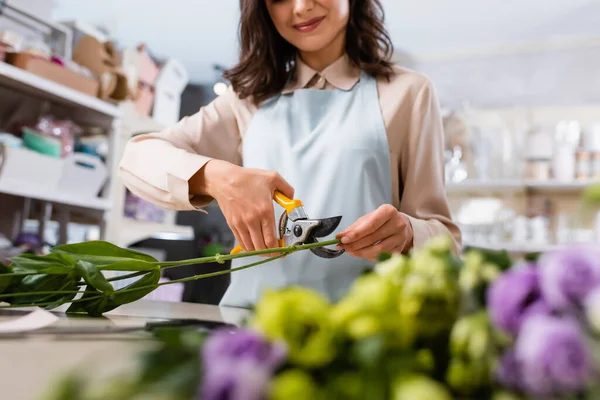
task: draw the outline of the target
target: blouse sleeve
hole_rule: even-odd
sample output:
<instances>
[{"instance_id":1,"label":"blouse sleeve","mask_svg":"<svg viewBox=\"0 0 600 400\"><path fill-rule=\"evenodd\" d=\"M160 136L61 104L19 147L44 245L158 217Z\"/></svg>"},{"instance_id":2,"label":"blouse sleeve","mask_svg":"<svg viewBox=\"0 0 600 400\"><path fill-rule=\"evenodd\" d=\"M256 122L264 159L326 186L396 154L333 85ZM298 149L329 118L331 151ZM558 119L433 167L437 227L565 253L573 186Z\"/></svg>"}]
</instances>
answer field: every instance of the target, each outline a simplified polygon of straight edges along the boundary
<instances>
[{"instance_id":1,"label":"blouse sleeve","mask_svg":"<svg viewBox=\"0 0 600 400\"><path fill-rule=\"evenodd\" d=\"M429 79L423 79L423 83L416 95L412 111L408 117L409 121L408 139L405 143L401 157L402 197L399 210L408 216L414 232L413 247L421 247L425 242L433 237L444 234L453 236L455 253L460 253L461 247L461 234L459 228L452 220L445 189L444 164L444 142L443 125L437 97L433 85Z\"/></svg>"},{"instance_id":2,"label":"blouse sleeve","mask_svg":"<svg viewBox=\"0 0 600 400\"><path fill-rule=\"evenodd\" d=\"M190 195L188 181L198 171L211 159L218 159L241 165L240 149L241 137L236 117L236 103L240 101L231 89L200 110L196 114L184 118L174 126L159 132L138 135L129 140L125 148L119 167L119 174L125 185L131 192L148 201L166 208L180 210L192 210L201 208L210 202L210 198Z\"/></svg>"}]
</instances>

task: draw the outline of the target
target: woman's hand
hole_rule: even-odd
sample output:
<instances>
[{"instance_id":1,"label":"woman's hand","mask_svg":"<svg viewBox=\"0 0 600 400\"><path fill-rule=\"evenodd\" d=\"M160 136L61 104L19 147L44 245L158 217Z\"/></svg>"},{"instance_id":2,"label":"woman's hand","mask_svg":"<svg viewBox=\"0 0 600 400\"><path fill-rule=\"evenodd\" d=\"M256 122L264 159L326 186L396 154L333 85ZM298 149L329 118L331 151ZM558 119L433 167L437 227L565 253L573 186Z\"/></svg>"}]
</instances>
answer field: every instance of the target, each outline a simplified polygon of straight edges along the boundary
<instances>
[{"instance_id":1,"label":"woman's hand","mask_svg":"<svg viewBox=\"0 0 600 400\"><path fill-rule=\"evenodd\" d=\"M384 252L393 253L399 253L404 252L411 248L413 243L413 232L411 224L407 217L391 205L383 205L376 210L360 218L348 228L336 236L342 242L339 246L351 255L375 261L380 253Z\"/></svg>"},{"instance_id":2,"label":"woman's hand","mask_svg":"<svg viewBox=\"0 0 600 400\"><path fill-rule=\"evenodd\" d=\"M294 189L276 172L245 168L219 160L210 160L202 170L202 176L198 178L203 188L199 191L212 197L216 200L236 238L245 251L261 250L280 247L276 232L274 213L274 192L279 191L289 198L294 198Z\"/></svg>"}]
</instances>

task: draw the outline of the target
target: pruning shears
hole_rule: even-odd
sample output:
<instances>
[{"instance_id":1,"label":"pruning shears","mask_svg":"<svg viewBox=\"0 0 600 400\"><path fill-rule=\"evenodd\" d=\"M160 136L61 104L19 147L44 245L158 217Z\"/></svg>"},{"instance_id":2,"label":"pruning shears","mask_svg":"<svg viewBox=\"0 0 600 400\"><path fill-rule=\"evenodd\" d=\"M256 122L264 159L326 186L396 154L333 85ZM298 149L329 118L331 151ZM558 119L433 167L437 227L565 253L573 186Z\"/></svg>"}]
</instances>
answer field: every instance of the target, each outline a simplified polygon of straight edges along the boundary
<instances>
[{"instance_id":1,"label":"pruning shears","mask_svg":"<svg viewBox=\"0 0 600 400\"><path fill-rule=\"evenodd\" d=\"M319 238L325 237L333 232L338 226L342 218L341 216L318 219L309 219L305 211L302 201L288 198L280 192L276 191L274 194L274 199L284 210L279 221L279 241L280 247L317 243ZM312 248L309 250L316 255L323 258L335 258L341 256L345 250L334 250L323 247L319 248ZM236 246L231 252L232 255L243 251L242 246Z\"/></svg>"}]
</instances>

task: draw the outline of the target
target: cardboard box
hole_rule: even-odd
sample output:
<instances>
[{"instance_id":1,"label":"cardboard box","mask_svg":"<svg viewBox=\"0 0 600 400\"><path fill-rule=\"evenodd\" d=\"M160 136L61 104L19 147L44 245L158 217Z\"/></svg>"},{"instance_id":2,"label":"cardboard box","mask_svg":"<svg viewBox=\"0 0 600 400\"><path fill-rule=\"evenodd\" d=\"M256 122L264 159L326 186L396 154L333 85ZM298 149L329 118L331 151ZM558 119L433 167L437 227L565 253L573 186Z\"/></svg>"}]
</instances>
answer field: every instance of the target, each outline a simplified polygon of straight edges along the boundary
<instances>
[{"instance_id":1,"label":"cardboard box","mask_svg":"<svg viewBox=\"0 0 600 400\"><path fill-rule=\"evenodd\" d=\"M5 61L14 66L22 69L39 76L63 85L80 92L95 97L98 95L99 83L96 79L92 79L70 70L57 64L42 58L37 57L27 53L9 53Z\"/></svg>"},{"instance_id":2,"label":"cardboard box","mask_svg":"<svg viewBox=\"0 0 600 400\"><path fill-rule=\"evenodd\" d=\"M169 60L162 68L156 82L155 96L153 112L153 118L164 125L170 126L176 124L180 118L180 110L181 96L189 80L188 73L183 64L175 60Z\"/></svg>"},{"instance_id":3,"label":"cardboard box","mask_svg":"<svg viewBox=\"0 0 600 400\"><path fill-rule=\"evenodd\" d=\"M149 116L153 108L155 97L155 84L159 74L160 70L147 53L144 46L140 45L137 49L138 57L138 72L137 76L138 82L137 95L135 101L136 110L140 115Z\"/></svg>"}]
</instances>

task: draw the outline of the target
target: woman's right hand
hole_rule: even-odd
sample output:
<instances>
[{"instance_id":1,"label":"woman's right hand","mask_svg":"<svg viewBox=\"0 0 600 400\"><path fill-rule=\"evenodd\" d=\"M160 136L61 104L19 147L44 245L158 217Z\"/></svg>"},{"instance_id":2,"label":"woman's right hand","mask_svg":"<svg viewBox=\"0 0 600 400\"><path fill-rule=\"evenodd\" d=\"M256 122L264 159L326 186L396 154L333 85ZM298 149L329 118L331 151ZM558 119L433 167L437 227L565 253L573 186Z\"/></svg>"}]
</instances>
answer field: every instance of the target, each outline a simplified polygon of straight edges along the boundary
<instances>
[{"instance_id":1,"label":"woman's right hand","mask_svg":"<svg viewBox=\"0 0 600 400\"><path fill-rule=\"evenodd\" d=\"M201 176L196 179L201 187L198 194L207 194L216 200L238 242L245 251L261 250L280 247L277 237L274 214L274 191L279 191L289 198L294 198L294 189L276 172L245 168L220 160L210 160L201 171Z\"/></svg>"}]
</instances>

